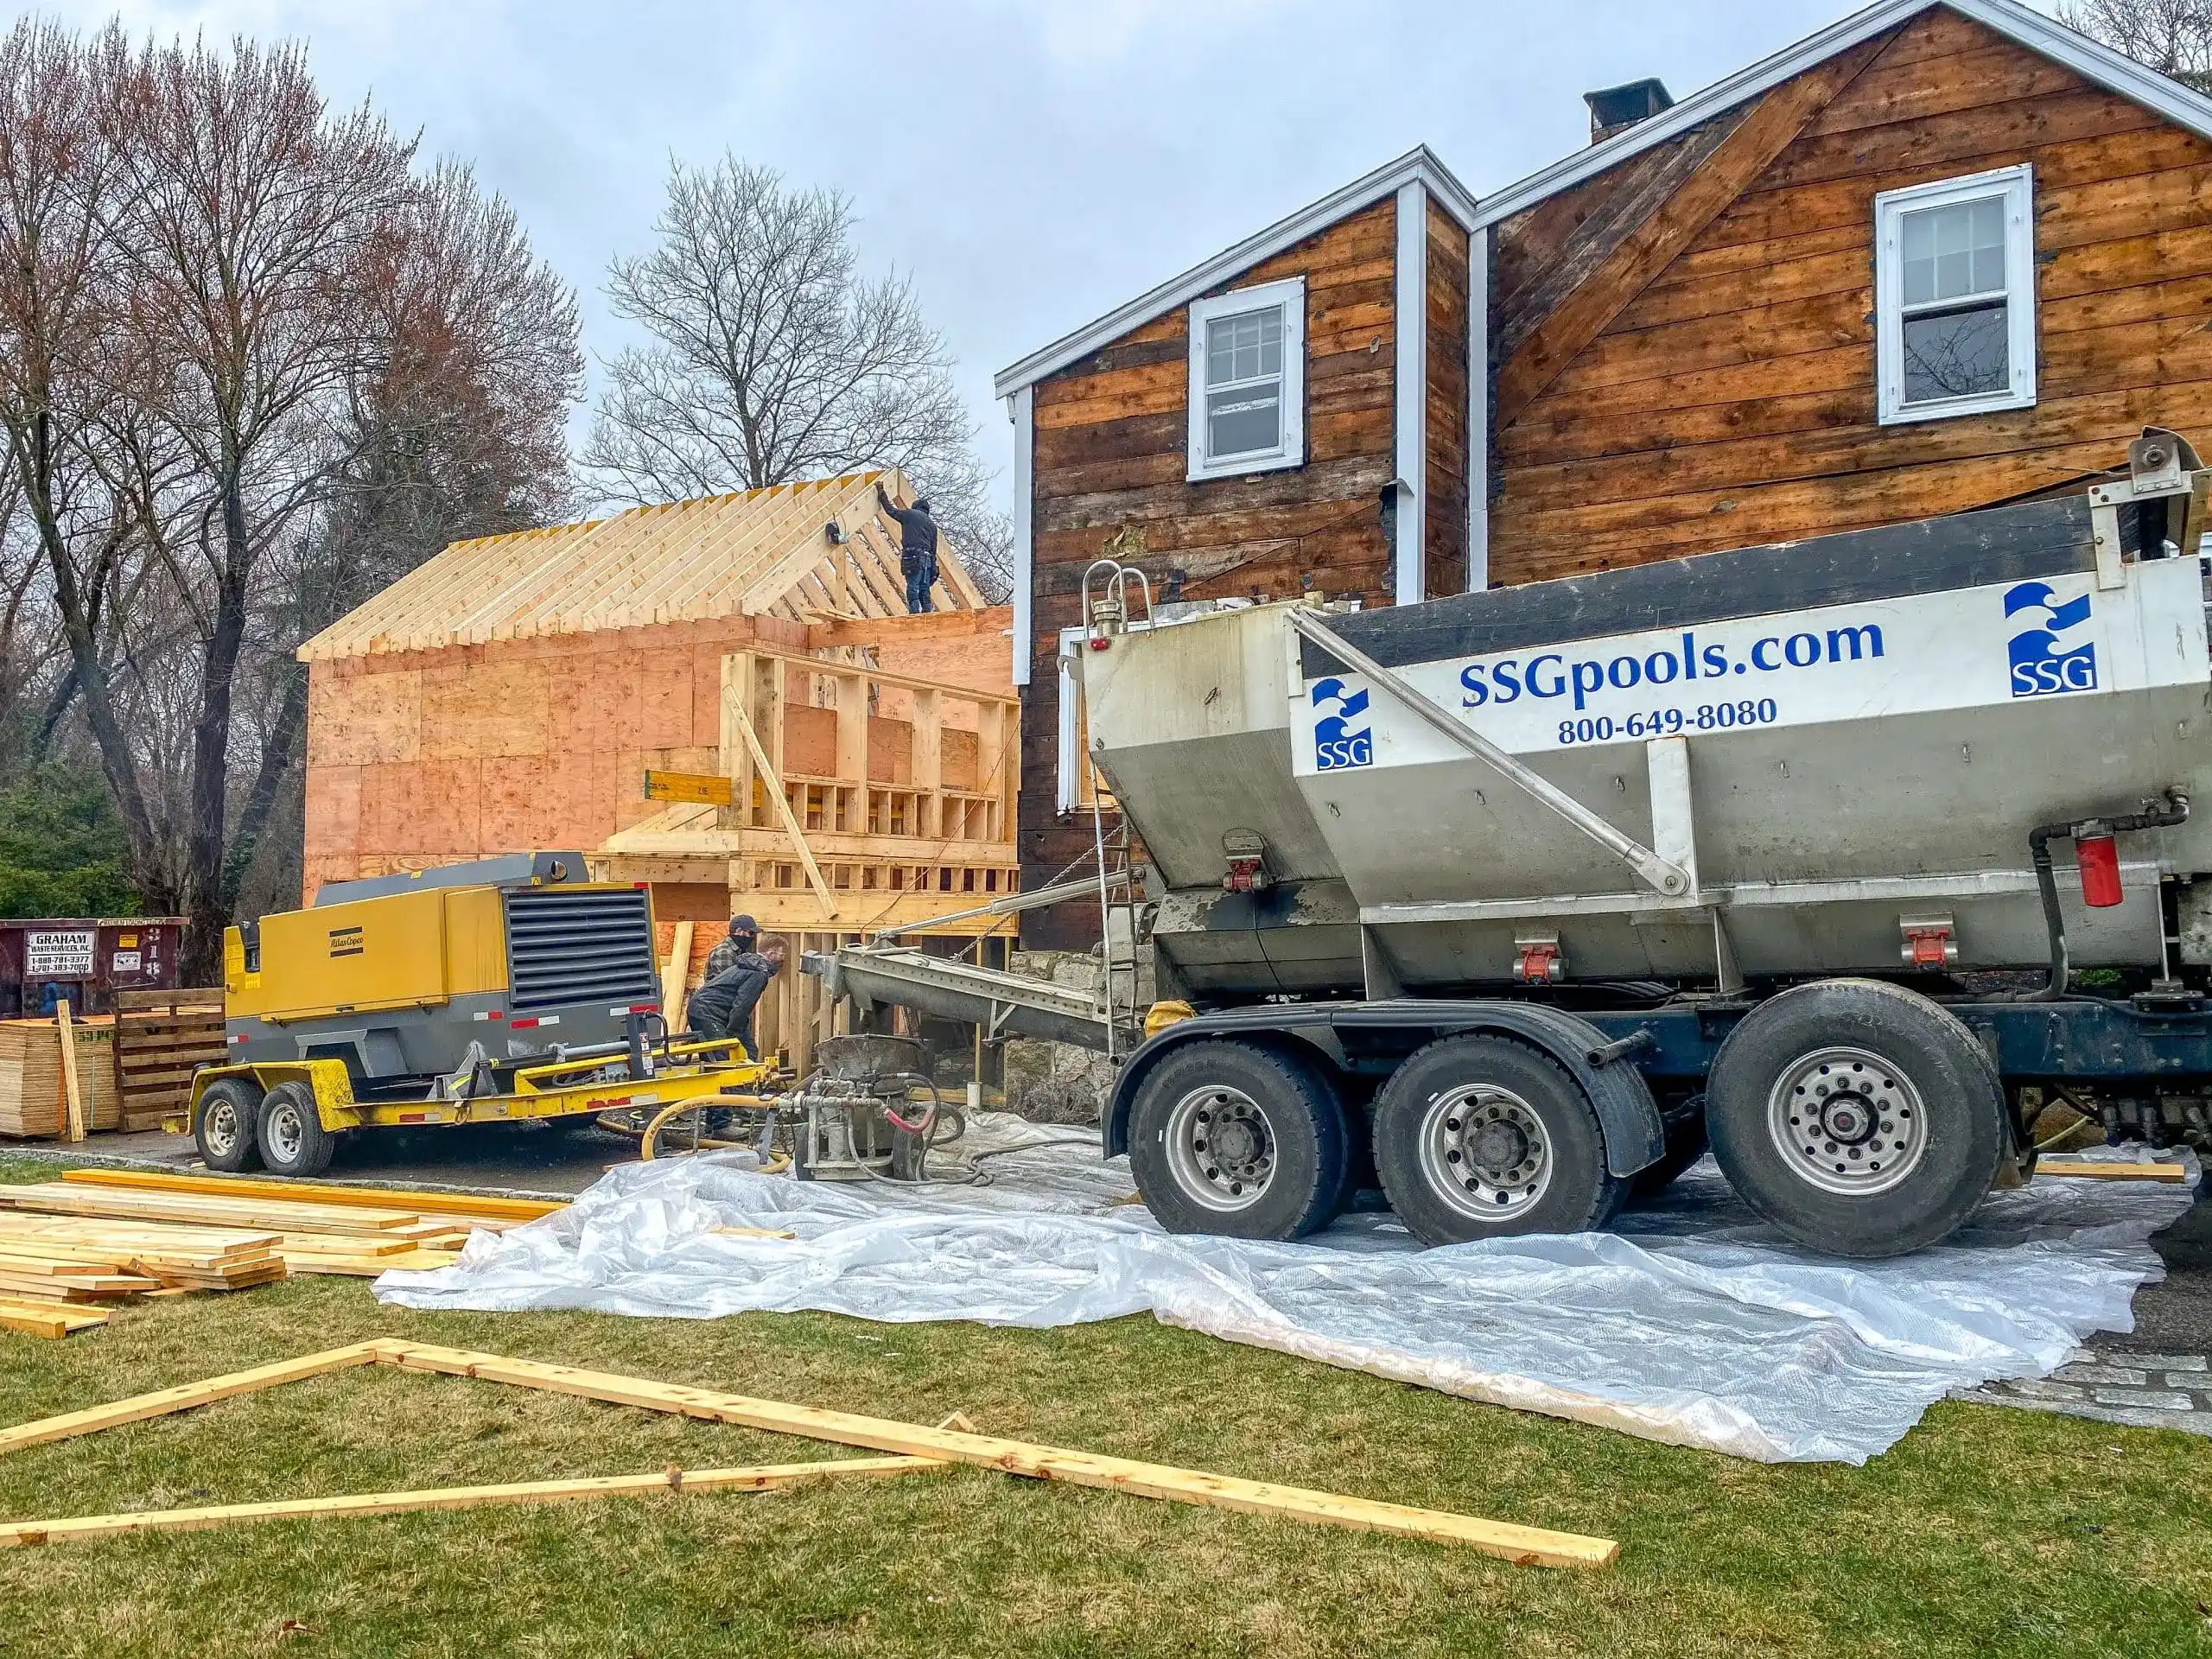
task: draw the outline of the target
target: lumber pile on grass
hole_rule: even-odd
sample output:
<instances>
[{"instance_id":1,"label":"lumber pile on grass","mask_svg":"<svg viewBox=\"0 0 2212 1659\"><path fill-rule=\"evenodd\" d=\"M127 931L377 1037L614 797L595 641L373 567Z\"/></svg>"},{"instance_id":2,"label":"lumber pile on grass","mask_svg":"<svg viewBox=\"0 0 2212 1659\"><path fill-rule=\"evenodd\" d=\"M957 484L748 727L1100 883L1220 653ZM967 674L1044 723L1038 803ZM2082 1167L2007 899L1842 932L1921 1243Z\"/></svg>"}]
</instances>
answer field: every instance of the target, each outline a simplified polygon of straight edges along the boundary
<instances>
[{"instance_id":1,"label":"lumber pile on grass","mask_svg":"<svg viewBox=\"0 0 2212 1659\"><path fill-rule=\"evenodd\" d=\"M0 1020L0 1136L54 1138L67 1133L67 1109L59 1024L54 1020ZM118 1128L121 1116L115 1065L115 1017L95 1015L72 1020L78 1078L90 1129L97 1131Z\"/></svg>"},{"instance_id":2,"label":"lumber pile on grass","mask_svg":"<svg viewBox=\"0 0 2212 1659\"><path fill-rule=\"evenodd\" d=\"M171 1116L181 1116L188 1109L191 1079L200 1068L221 1063L226 1052L223 992L218 988L117 993L114 1062L120 1099L120 1127L127 1131L158 1128Z\"/></svg>"},{"instance_id":3,"label":"lumber pile on grass","mask_svg":"<svg viewBox=\"0 0 2212 1659\"><path fill-rule=\"evenodd\" d=\"M500 1230L563 1207L548 1202L124 1170L68 1170L60 1181L0 1188L0 1328L54 1338L103 1323L106 1315L83 1305L166 1293L240 1290L300 1273L371 1277L392 1270L446 1267L476 1228Z\"/></svg>"}]
</instances>

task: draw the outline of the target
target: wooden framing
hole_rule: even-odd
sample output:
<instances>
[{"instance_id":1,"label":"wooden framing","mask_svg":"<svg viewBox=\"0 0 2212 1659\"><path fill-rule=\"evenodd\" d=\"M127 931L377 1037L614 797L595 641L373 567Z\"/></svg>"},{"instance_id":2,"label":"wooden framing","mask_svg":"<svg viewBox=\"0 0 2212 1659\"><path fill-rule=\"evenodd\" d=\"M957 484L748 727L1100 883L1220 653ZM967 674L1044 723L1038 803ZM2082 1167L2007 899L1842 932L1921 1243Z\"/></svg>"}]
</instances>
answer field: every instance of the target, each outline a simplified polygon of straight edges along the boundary
<instances>
[{"instance_id":1,"label":"wooden framing","mask_svg":"<svg viewBox=\"0 0 2212 1659\"><path fill-rule=\"evenodd\" d=\"M1020 890L1016 824L1020 760L1020 706L1014 696L881 671L853 649L808 655L759 646L721 658L716 775L728 779L728 804L677 801L601 843L592 858L598 876L700 894L702 913L676 918L672 897L658 907L678 928L744 912L792 947L783 976L761 1002L755 1030L764 1046L804 1071L816 1041L836 1032L839 1012L823 1001L819 982L801 973L798 958L889 927L969 938L1013 930L1004 918L975 918L935 928L932 920ZM712 925L672 951L664 1006L678 1008L721 930Z\"/></svg>"},{"instance_id":2,"label":"wooden framing","mask_svg":"<svg viewBox=\"0 0 2212 1659\"><path fill-rule=\"evenodd\" d=\"M912 489L898 472L870 472L626 511L608 518L454 543L299 648L307 663L746 615L776 616L794 621L882 618L905 613L897 529L880 516L874 493L880 484L895 500L912 500ZM942 542L935 602L944 610L981 610L986 603L953 547Z\"/></svg>"},{"instance_id":3,"label":"wooden framing","mask_svg":"<svg viewBox=\"0 0 2212 1659\"><path fill-rule=\"evenodd\" d=\"M371 1364L493 1382L877 1451L889 1458L725 1471L733 1485L852 1474L892 1475L958 1462L1018 1476L1103 1488L1135 1496L1456 1544L1523 1565L1593 1567L1616 1560L1619 1546L1609 1540L979 1434L957 1426L932 1427L603 1372L388 1338L367 1341L2 1430L0 1452L78 1437L310 1376ZM187 1528L276 1515L361 1513L548 1498L677 1486L685 1478L663 1475L315 1500L32 1522L0 1529L0 1545L37 1543L161 1527Z\"/></svg>"}]
</instances>

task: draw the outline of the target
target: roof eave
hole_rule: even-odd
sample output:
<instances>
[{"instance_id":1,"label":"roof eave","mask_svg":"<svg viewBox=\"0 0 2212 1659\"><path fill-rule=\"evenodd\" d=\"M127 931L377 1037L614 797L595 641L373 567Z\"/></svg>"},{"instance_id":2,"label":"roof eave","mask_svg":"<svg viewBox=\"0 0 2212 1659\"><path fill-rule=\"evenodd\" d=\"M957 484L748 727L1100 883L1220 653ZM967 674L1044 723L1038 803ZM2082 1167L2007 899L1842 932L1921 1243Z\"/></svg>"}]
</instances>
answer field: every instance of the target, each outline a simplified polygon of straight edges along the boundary
<instances>
[{"instance_id":1,"label":"roof eave","mask_svg":"<svg viewBox=\"0 0 2212 1659\"><path fill-rule=\"evenodd\" d=\"M1472 225L1478 229L1509 219L1554 194L1570 188L1928 10L1942 4L2208 138L2212 138L2212 100L2012 0L1882 0L1706 88L1605 142L1579 151L1484 199Z\"/></svg>"},{"instance_id":2,"label":"roof eave","mask_svg":"<svg viewBox=\"0 0 2212 1659\"><path fill-rule=\"evenodd\" d=\"M1457 224L1471 230L1477 221L1478 200L1425 144L1408 152L1012 365L994 378L995 394L1006 397L1092 353L1107 343L1203 294L1222 282L1389 195L1407 183L1421 182Z\"/></svg>"}]
</instances>

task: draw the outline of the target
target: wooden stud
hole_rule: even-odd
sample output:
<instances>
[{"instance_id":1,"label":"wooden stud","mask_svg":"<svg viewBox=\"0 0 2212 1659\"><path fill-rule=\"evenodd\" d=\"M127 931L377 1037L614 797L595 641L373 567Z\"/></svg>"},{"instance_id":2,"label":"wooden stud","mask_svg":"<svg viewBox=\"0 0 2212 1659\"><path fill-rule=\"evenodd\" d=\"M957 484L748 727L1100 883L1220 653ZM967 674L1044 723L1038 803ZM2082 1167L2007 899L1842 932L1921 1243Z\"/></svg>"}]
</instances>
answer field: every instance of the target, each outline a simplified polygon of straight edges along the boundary
<instances>
[{"instance_id":1,"label":"wooden stud","mask_svg":"<svg viewBox=\"0 0 2212 1659\"><path fill-rule=\"evenodd\" d=\"M684 1009L688 999L690 969L696 924L690 920L683 920L674 924L674 937L671 955L662 974L662 1009L668 1031L673 1032L683 1030Z\"/></svg>"},{"instance_id":2,"label":"wooden stud","mask_svg":"<svg viewBox=\"0 0 2212 1659\"><path fill-rule=\"evenodd\" d=\"M72 1144L86 1140L89 1129L79 1077L69 1000L62 997L56 1001L56 1024L60 1049L60 1070L65 1093L67 1139Z\"/></svg>"},{"instance_id":3,"label":"wooden stud","mask_svg":"<svg viewBox=\"0 0 2212 1659\"><path fill-rule=\"evenodd\" d=\"M189 1175L130 1169L88 1168L62 1172L62 1181L84 1185L277 1200L325 1205L411 1211L421 1215L443 1215L521 1223L566 1210L566 1202L463 1193L422 1192L306 1181L258 1179L244 1176Z\"/></svg>"},{"instance_id":4,"label":"wooden stud","mask_svg":"<svg viewBox=\"0 0 2212 1659\"><path fill-rule=\"evenodd\" d=\"M2153 1162L2125 1162L2114 1160L2087 1162L2039 1162L2035 1173L2039 1177L2065 1178L2184 1184L2190 1179L2186 1166L2177 1163Z\"/></svg>"},{"instance_id":5,"label":"wooden stud","mask_svg":"<svg viewBox=\"0 0 2212 1659\"><path fill-rule=\"evenodd\" d=\"M188 1409L284 1383L358 1366L385 1363L386 1345L372 1340L342 1346L21 1425L0 1431L0 1453L90 1433L114 1427Z\"/></svg>"},{"instance_id":6,"label":"wooden stud","mask_svg":"<svg viewBox=\"0 0 2212 1659\"><path fill-rule=\"evenodd\" d=\"M694 1471L673 1468L655 1473L340 1496L0 1523L0 1548L86 1541L144 1532L207 1529L232 1523L279 1519L329 1519L669 1492L782 1491L833 1478L882 1478L942 1470L944 1462L912 1457L884 1457Z\"/></svg>"},{"instance_id":7,"label":"wooden stud","mask_svg":"<svg viewBox=\"0 0 2212 1659\"><path fill-rule=\"evenodd\" d=\"M779 815L785 828L827 915L833 918L837 914L836 902L809 847L804 830L791 807L782 782L741 701L726 699L723 706L733 714L738 731Z\"/></svg>"}]
</instances>

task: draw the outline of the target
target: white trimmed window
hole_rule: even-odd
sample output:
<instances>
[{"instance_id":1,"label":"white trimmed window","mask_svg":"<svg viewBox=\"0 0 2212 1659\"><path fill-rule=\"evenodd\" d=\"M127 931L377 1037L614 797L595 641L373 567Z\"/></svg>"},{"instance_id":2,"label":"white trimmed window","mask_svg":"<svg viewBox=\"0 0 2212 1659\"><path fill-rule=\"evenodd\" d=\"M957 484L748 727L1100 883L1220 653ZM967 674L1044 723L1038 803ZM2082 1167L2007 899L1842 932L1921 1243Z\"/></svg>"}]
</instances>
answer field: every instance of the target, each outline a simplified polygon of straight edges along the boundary
<instances>
[{"instance_id":1,"label":"white trimmed window","mask_svg":"<svg viewBox=\"0 0 2212 1659\"><path fill-rule=\"evenodd\" d=\"M1304 281L1295 277L1194 302L1190 307L1189 479L1192 481L1296 467L1304 462Z\"/></svg>"},{"instance_id":2,"label":"white trimmed window","mask_svg":"<svg viewBox=\"0 0 2212 1659\"><path fill-rule=\"evenodd\" d=\"M1877 194L1875 199L1878 415L1885 424L2031 406L2037 400L2032 171L2025 165Z\"/></svg>"}]
</instances>

